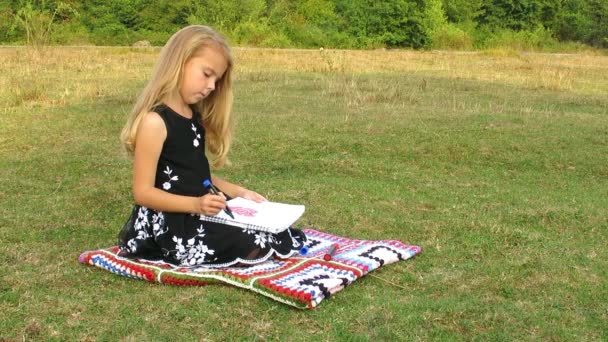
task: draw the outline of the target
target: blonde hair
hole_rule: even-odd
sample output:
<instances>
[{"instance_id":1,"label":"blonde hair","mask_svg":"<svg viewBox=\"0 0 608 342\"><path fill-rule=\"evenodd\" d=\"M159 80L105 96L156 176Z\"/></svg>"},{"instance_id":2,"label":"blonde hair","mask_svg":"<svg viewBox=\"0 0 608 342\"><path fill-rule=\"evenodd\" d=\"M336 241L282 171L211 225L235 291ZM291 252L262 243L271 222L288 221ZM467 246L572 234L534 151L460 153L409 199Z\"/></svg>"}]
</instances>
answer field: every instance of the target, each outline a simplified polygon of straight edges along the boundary
<instances>
[{"instance_id":1,"label":"blonde hair","mask_svg":"<svg viewBox=\"0 0 608 342\"><path fill-rule=\"evenodd\" d=\"M147 85L141 93L130 113L128 120L121 133L121 141L124 147L132 155L134 151L138 127L143 117L179 87L183 76L184 65L202 49L213 47L218 48L223 54L227 63L227 68L222 77L218 80L214 91L204 99L193 105L194 109L200 113L201 124L205 130L205 141L206 151L210 158L211 167L219 168L225 164L232 140L233 119L231 114L232 104L232 75L233 61L230 49L225 40L221 35L209 27L200 25L192 25L184 28L174 34L162 49L151 78Z\"/></svg>"}]
</instances>

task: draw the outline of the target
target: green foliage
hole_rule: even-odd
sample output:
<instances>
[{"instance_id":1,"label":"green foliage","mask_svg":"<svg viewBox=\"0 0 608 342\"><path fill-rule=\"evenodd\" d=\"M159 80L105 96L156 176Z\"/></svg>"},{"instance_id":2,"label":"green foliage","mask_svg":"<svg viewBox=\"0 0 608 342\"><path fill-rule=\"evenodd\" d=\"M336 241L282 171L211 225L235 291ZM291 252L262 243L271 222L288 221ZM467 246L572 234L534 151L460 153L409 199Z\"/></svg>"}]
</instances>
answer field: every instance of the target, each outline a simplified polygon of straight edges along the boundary
<instances>
[{"instance_id":1,"label":"green foliage","mask_svg":"<svg viewBox=\"0 0 608 342\"><path fill-rule=\"evenodd\" d=\"M443 6L447 20L452 23L473 22L477 16L481 13L481 7L484 0L443 0Z\"/></svg>"},{"instance_id":2,"label":"green foliage","mask_svg":"<svg viewBox=\"0 0 608 342\"><path fill-rule=\"evenodd\" d=\"M49 41L53 44L62 45L84 45L89 43L90 39L90 35L88 31L77 19L73 21L68 21L55 26Z\"/></svg>"},{"instance_id":3,"label":"green foliage","mask_svg":"<svg viewBox=\"0 0 608 342\"><path fill-rule=\"evenodd\" d=\"M178 1L120 0L94 0L87 3L87 11L92 14L85 23L92 35L93 42L97 44L112 45L118 45L131 44L138 40L147 39L154 43L163 44L172 33L187 24L186 15L189 11L189 1ZM141 34L146 32L148 36Z\"/></svg>"},{"instance_id":4,"label":"green foliage","mask_svg":"<svg viewBox=\"0 0 608 342\"><path fill-rule=\"evenodd\" d=\"M551 31L540 26L533 30L523 30L517 31L505 29L494 32L492 34L487 36L485 40L480 40L478 46L484 48L506 48L516 50L532 50L530 51L540 50L545 47L550 47L556 45L558 42L552 35Z\"/></svg>"},{"instance_id":5,"label":"green foliage","mask_svg":"<svg viewBox=\"0 0 608 342\"><path fill-rule=\"evenodd\" d=\"M558 38L562 40L577 41L581 41L599 47L608 48L608 2L601 0L565 0L562 11L559 14L559 19L555 25L555 31Z\"/></svg>"},{"instance_id":6,"label":"green foliage","mask_svg":"<svg viewBox=\"0 0 608 342\"><path fill-rule=\"evenodd\" d=\"M604 0L314 0L158 0L66 0L62 1L0 0L0 43L55 44L72 44L129 45L139 40L148 40L154 45L163 45L171 34L188 24L204 24L215 28L236 44L262 47L345 48L445 48L466 49L501 44L512 46L544 48L555 46L556 42L575 41L608 48L608 2Z\"/></svg>"},{"instance_id":7,"label":"green foliage","mask_svg":"<svg viewBox=\"0 0 608 342\"><path fill-rule=\"evenodd\" d=\"M234 38L234 42L238 44L243 45L278 48L279 47L290 47L293 43L284 33L273 30L271 26L269 26L267 22L253 22L250 21L239 24L233 32Z\"/></svg>"},{"instance_id":8,"label":"green foliage","mask_svg":"<svg viewBox=\"0 0 608 342\"><path fill-rule=\"evenodd\" d=\"M15 14L15 24L21 31L25 33L25 41L27 45L38 46L46 45L50 42L51 32L57 24L56 19L60 18L65 21L73 17L77 17L78 13L69 5L63 2L57 2L48 7L46 1L42 1L36 9L32 1L20 1L20 7Z\"/></svg>"},{"instance_id":9,"label":"green foliage","mask_svg":"<svg viewBox=\"0 0 608 342\"><path fill-rule=\"evenodd\" d=\"M470 34L455 24L449 23L434 30L431 36L432 44L432 48L438 49L455 50L471 50L474 45L474 39Z\"/></svg>"},{"instance_id":10,"label":"green foliage","mask_svg":"<svg viewBox=\"0 0 608 342\"><path fill-rule=\"evenodd\" d=\"M337 11L342 14L345 21L345 29L353 39L356 47L374 47L378 46L395 47L405 47L420 48L425 46L429 40L428 33L425 27L424 7L425 1L395 0L361 1L337 0Z\"/></svg>"},{"instance_id":11,"label":"green foliage","mask_svg":"<svg viewBox=\"0 0 608 342\"><path fill-rule=\"evenodd\" d=\"M282 33L290 42L295 42L297 46L306 47L343 46L348 39L341 39L340 28L341 18L337 15L333 2L328 0L306 0L298 2L286 0L279 0L274 2L268 13L268 25L275 30Z\"/></svg>"},{"instance_id":12,"label":"green foliage","mask_svg":"<svg viewBox=\"0 0 608 342\"><path fill-rule=\"evenodd\" d=\"M7 7L1 8L0 6L0 42L10 42L18 40L20 34L17 30L13 22L15 14L13 10Z\"/></svg>"},{"instance_id":13,"label":"green foliage","mask_svg":"<svg viewBox=\"0 0 608 342\"><path fill-rule=\"evenodd\" d=\"M426 31L429 33L431 33L438 29L447 24L447 18L444 11L442 1L440 0L426 0L426 3L424 13L424 20Z\"/></svg>"},{"instance_id":14,"label":"green foliage","mask_svg":"<svg viewBox=\"0 0 608 342\"><path fill-rule=\"evenodd\" d=\"M221 1L223 2L211 1L202 1L193 3L190 7L190 12L187 20L189 24L203 24L212 26L221 31L233 29L239 21L247 16L247 12L252 10L251 6L243 5L242 12L238 2L233 0ZM249 1L244 4L250 4L253 2Z\"/></svg>"},{"instance_id":15,"label":"green foliage","mask_svg":"<svg viewBox=\"0 0 608 342\"><path fill-rule=\"evenodd\" d=\"M557 14L560 0L485 0L480 8L480 12L476 19L479 24L498 30L503 29L508 29L518 31L535 29L537 26L552 22Z\"/></svg>"}]
</instances>

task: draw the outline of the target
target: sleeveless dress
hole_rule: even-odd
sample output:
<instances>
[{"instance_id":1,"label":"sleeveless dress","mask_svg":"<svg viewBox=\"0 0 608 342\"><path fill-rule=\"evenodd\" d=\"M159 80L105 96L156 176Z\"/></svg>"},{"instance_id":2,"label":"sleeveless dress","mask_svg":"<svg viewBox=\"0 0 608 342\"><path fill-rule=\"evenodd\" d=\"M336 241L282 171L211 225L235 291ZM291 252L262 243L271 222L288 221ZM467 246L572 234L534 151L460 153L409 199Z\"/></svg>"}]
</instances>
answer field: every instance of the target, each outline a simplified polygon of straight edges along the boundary
<instances>
[{"instance_id":1,"label":"sleeveless dress","mask_svg":"<svg viewBox=\"0 0 608 342\"><path fill-rule=\"evenodd\" d=\"M262 232L213 222L203 221L198 214L179 213L158 211L139 205L134 205L130 217L119 234L120 255L128 257L137 257L156 260L160 259L179 266L207 266L224 267L236 264L253 264L262 262L274 256L285 258L295 254L304 246L306 238L303 232L297 229L291 228L277 234ZM198 197L205 195L207 191L202 184L205 179L211 179L209 163L205 155L205 132L198 119L199 113L193 113L193 119L185 118L164 104L153 109L165 122L167 134L159 159L156 172L155 187L173 194Z\"/></svg>"}]
</instances>

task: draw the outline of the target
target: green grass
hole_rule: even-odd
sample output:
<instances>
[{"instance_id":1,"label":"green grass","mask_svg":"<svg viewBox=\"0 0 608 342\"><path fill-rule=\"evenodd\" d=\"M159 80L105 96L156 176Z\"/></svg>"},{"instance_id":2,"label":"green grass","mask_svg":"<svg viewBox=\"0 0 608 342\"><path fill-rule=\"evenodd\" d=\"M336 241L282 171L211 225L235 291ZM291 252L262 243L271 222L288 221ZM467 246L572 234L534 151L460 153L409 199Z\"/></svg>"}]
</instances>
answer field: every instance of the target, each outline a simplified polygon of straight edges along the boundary
<instances>
[{"instance_id":1,"label":"green grass","mask_svg":"<svg viewBox=\"0 0 608 342\"><path fill-rule=\"evenodd\" d=\"M77 258L81 251L112 245L130 210L130 161L121 151L117 138L132 99L150 68L149 58L139 66L144 75L120 75L112 63L106 76L90 95L58 102L61 91L75 91L48 72L45 86L32 85L38 94L24 97L20 91L3 93L4 108L0 113L0 265L0 340L348 340L607 340L608 334L608 111L608 70L595 62L596 72L574 62L570 67L576 78L564 85L519 82L528 70L512 70L511 78L478 78L423 68L415 72L339 68L333 71L312 72L290 68L244 69L237 75L235 106L238 124L231 165L216 173L260 192L272 200L306 204L306 213L297 225L360 239L396 239L423 247L423 253L415 259L387 266L354 283L313 311L300 311L242 289L225 286L190 288L163 286L132 280L78 264ZM478 55L476 61L497 63L496 74L504 73L512 59ZM73 82L86 82L92 77L68 72ZM109 51L107 58L122 62L123 55ZM549 65L561 57L544 56Z\"/></svg>"}]
</instances>

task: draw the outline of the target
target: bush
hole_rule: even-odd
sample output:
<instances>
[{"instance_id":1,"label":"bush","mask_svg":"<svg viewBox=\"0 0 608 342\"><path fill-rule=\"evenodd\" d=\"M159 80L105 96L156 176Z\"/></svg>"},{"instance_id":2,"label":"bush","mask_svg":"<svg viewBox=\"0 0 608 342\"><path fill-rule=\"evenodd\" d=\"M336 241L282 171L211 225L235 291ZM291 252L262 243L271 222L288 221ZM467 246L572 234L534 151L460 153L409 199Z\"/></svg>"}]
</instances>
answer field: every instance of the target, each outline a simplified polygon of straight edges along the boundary
<instances>
[{"instance_id":1,"label":"bush","mask_svg":"<svg viewBox=\"0 0 608 342\"><path fill-rule=\"evenodd\" d=\"M429 21L425 19L425 1L398 0L355 1L341 0L336 3L336 11L343 19L340 29L350 35L355 42L357 48L366 48L383 46L390 47L401 47L420 48L428 45Z\"/></svg>"},{"instance_id":2,"label":"bush","mask_svg":"<svg viewBox=\"0 0 608 342\"><path fill-rule=\"evenodd\" d=\"M91 39L94 44L99 45L129 45L134 42L142 39L141 35L131 32L124 26L118 23L110 23L106 25L94 28L91 34Z\"/></svg>"},{"instance_id":3,"label":"bush","mask_svg":"<svg viewBox=\"0 0 608 342\"><path fill-rule=\"evenodd\" d=\"M465 31L453 24L446 24L432 32L431 37L431 47L435 49L456 50L470 50L473 48L474 42L473 38Z\"/></svg>"},{"instance_id":4,"label":"bush","mask_svg":"<svg viewBox=\"0 0 608 342\"><path fill-rule=\"evenodd\" d=\"M214 27L236 44L265 47L340 48L425 48L467 50L474 48L487 49L538 50L581 49L568 41L586 43L598 47L608 47L608 1L604 0L372 0L359 1L343 0L195 0L91 0L87 1L77 0L61 1L8 0L0 2L0 43L18 42L32 45L67 44L129 45L144 38L154 45L163 45L173 32L189 24L204 24Z\"/></svg>"},{"instance_id":5,"label":"bush","mask_svg":"<svg viewBox=\"0 0 608 342\"><path fill-rule=\"evenodd\" d=\"M480 47L488 49L503 48L518 50L542 50L557 45L558 41L553 36L551 31L542 27L539 27L532 31L529 30L515 31L507 29L500 30L486 34L485 39L481 40Z\"/></svg>"},{"instance_id":6,"label":"bush","mask_svg":"<svg viewBox=\"0 0 608 342\"><path fill-rule=\"evenodd\" d=\"M53 33L51 37L51 43L58 45L85 45L90 44L90 35L86 28L81 23L77 22L67 22L55 26Z\"/></svg>"},{"instance_id":7,"label":"bush","mask_svg":"<svg viewBox=\"0 0 608 342\"><path fill-rule=\"evenodd\" d=\"M272 29L266 22L248 22L250 21L239 24L232 33L232 41L238 45L269 47L290 47L292 43L287 36L282 33Z\"/></svg>"},{"instance_id":8,"label":"bush","mask_svg":"<svg viewBox=\"0 0 608 342\"><path fill-rule=\"evenodd\" d=\"M136 31L131 37L133 38L128 42L129 46L138 41L142 40L146 40L150 42L152 46L164 46L170 37L173 33L153 31L147 30L140 30Z\"/></svg>"},{"instance_id":9,"label":"bush","mask_svg":"<svg viewBox=\"0 0 608 342\"><path fill-rule=\"evenodd\" d=\"M16 26L13 24L15 15L11 9L5 8L0 10L0 42L13 42L17 40L25 34Z\"/></svg>"},{"instance_id":10,"label":"bush","mask_svg":"<svg viewBox=\"0 0 608 342\"><path fill-rule=\"evenodd\" d=\"M265 39L260 43L259 47L274 48L286 48L293 47L294 43L285 35L280 32L277 32L272 34Z\"/></svg>"}]
</instances>

